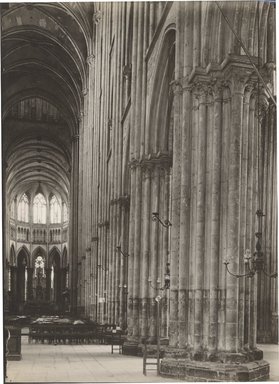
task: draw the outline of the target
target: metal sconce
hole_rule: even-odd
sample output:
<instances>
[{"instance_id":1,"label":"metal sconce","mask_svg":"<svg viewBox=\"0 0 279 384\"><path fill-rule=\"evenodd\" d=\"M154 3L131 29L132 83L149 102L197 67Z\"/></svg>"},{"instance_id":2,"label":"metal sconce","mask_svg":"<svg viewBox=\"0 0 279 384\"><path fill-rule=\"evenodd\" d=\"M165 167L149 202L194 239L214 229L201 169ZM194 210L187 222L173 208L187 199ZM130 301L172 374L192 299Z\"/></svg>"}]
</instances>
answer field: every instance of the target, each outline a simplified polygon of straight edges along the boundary
<instances>
[{"instance_id":1,"label":"metal sconce","mask_svg":"<svg viewBox=\"0 0 279 384\"><path fill-rule=\"evenodd\" d=\"M122 289L123 289L124 293L128 294L126 293L128 293L127 290L128 287L127 284L123 284L123 287L120 283L119 288Z\"/></svg>"},{"instance_id":2,"label":"metal sconce","mask_svg":"<svg viewBox=\"0 0 279 384\"><path fill-rule=\"evenodd\" d=\"M259 225L258 223L259 232L255 233L257 239L256 246L256 250L253 255L253 257L251 256L251 252L248 248L245 252L244 258L245 260L245 264L247 272L242 274L236 274L230 271L228 267L230 261L224 261L224 264L228 273L233 276L237 278L244 277L253 278L256 273L263 272L267 276L271 278L277 278L278 274L277 272L270 274L267 273L265 269L265 263L263 255L261 242L262 238L262 218L264 215L261 210L257 210L256 213L258 219Z\"/></svg>"},{"instance_id":3,"label":"metal sconce","mask_svg":"<svg viewBox=\"0 0 279 384\"><path fill-rule=\"evenodd\" d=\"M170 263L166 263L166 266L164 278L164 286L160 287L159 286L161 282L161 281L158 277L156 284L157 282L157 286L155 288L152 284L152 280L150 276L148 279L148 282L151 288L155 289L157 291L162 291L170 288L170 267L169 269Z\"/></svg>"},{"instance_id":4,"label":"metal sconce","mask_svg":"<svg viewBox=\"0 0 279 384\"><path fill-rule=\"evenodd\" d=\"M163 220L160 219L159 214L158 212L152 212L152 220L155 221L159 222L163 227L167 228L171 226L172 226L171 222L167 219L163 221Z\"/></svg>"},{"instance_id":5,"label":"metal sconce","mask_svg":"<svg viewBox=\"0 0 279 384\"><path fill-rule=\"evenodd\" d=\"M121 246L116 246L116 251L118 252L125 257L129 257L129 255L125 253L121 250Z\"/></svg>"}]
</instances>

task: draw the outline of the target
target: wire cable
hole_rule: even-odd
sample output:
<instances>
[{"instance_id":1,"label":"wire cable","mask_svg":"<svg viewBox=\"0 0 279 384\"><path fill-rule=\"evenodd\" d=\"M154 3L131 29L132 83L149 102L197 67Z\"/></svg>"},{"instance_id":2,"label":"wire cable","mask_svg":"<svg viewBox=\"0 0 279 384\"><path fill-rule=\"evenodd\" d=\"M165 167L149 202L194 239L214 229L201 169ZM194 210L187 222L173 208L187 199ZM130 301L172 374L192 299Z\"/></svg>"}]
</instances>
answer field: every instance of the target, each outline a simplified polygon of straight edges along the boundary
<instances>
[{"instance_id":1,"label":"wire cable","mask_svg":"<svg viewBox=\"0 0 279 384\"><path fill-rule=\"evenodd\" d=\"M276 101L273 96L269 88L265 82L263 78L258 69L254 63L247 49L241 39L238 35L233 28L233 27L227 17L224 13L220 6L218 1L215 1L216 6L217 6L228 25L231 30L243 49L248 58L256 72L258 76L263 84L265 89L273 102L275 106L277 106Z\"/></svg>"}]
</instances>

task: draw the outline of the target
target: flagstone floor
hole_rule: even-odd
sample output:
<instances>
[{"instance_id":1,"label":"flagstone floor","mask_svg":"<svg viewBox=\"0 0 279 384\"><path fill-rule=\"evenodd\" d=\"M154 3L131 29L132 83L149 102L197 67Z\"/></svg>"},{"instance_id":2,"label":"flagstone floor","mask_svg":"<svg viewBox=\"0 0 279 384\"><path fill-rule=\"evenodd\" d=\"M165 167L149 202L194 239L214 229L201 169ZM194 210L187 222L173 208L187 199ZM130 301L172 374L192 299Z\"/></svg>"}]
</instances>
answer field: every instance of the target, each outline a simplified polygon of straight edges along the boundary
<instances>
[{"instance_id":1,"label":"flagstone floor","mask_svg":"<svg viewBox=\"0 0 279 384\"><path fill-rule=\"evenodd\" d=\"M18 361L9 361L7 366L8 376L5 383L62 383L90 383L113 382L121 383L134 382L175 382L176 380L164 378L156 375L156 371L149 371L146 377L142 374L143 363L142 358L122 355L118 353L111 354L111 347L108 345L59 345L37 344L28 344L27 336L22 336L22 360ZM258 345L264 352L264 359L270 362L270 381L279 381L279 345Z\"/></svg>"}]
</instances>

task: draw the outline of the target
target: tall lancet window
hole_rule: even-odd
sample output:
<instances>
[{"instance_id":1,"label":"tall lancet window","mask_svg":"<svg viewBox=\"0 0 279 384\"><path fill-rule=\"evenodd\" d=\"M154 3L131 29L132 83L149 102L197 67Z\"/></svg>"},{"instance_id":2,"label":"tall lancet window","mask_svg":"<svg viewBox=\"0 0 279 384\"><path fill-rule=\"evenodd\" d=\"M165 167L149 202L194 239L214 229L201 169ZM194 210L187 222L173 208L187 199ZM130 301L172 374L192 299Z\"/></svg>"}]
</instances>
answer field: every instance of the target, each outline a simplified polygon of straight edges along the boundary
<instances>
[{"instance_id":1,"label":"tall lancet window","mask_svg":"<svg viewBox=\"0 0 279 384\"><path fill-rule=\"evenodd\" d=\"M15 200L13 200L11 204L10 215L11 218L14 219L15 219Z\"/></svg>"},{"instance_id":2,"label":"tall lancet window","mask_svg":"<svg viewBox=\"0 0 279 384\"><path fill-rule=\"evenodd\" d=\"M53 195L50 201L50 222L53 223L61 223L61 207L55 195Z\"/></svg>"},{"instance_id":3,"label":"tall lancet window","mask_svg":"<svg viewBox=\"0 0 279 384\"><path fill-rule=\"evenodd\" d=\"M21 198L18 205L18 220L24 222L28 222L29 220L29 201L27 195L24 193Z\"/></svg>"},{"instance_id":4,"label":"tall lancet window","mask_svg":"<svg viewBox=\"0 0 279 384\"><path fill-rule=\"evenodd\" d=\"M63 205L63 221L64 223L68 221L68 209L66 204L64 202Z\"/></svg>"},{"instance_id":5,"label":"tall lancet window","mask_svg":"<svg viewBox=\"0 0 279 384\"><path fill-rule=\"evenodd\" d=\"M40 193L38 193L35 197L33 203L33 221L34 223L45 224L46 222L46 201L44 196Z\"/></svg>"}]
</instances>

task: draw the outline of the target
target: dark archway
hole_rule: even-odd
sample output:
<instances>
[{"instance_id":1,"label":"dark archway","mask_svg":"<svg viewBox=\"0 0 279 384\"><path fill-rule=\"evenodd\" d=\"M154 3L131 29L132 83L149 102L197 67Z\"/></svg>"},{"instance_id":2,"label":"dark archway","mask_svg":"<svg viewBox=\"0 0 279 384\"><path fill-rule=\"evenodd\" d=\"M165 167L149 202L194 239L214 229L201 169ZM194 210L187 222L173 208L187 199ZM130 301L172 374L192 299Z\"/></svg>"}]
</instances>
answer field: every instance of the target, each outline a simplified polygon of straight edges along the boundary
<instances>
[{"instance_id":1,"label":"dark archway","mask_svg":"<svg viewBox=\"0 0 279 384\"><path fill-rule=\"evenodd\" d=\"M57 308L59 308L61 304L62 295L61 288L61 259L59 250L55 247L50 251L49 257L50 277L51 282L50 289L50 301L55 304Z\"/></svg>"},{"instance_id":2,"label":"dark archway","mask_svg":"<svg viewBox=\"0 0 279 384\"><path fill-rule=\"evenodd\" d=\"M17 277L16 288L17 286L15 297L16 295L16 301L18 305L18 309L20 312L23 311L23 306L26 301L27 301L28 292L28 281L27 283L28 275L27 268L28 268L30 261L30 257L29 253L25 247L22 247L18 253L17 258Z\"/></svg>"}]
</instances>

